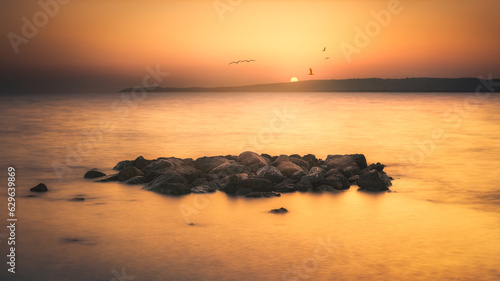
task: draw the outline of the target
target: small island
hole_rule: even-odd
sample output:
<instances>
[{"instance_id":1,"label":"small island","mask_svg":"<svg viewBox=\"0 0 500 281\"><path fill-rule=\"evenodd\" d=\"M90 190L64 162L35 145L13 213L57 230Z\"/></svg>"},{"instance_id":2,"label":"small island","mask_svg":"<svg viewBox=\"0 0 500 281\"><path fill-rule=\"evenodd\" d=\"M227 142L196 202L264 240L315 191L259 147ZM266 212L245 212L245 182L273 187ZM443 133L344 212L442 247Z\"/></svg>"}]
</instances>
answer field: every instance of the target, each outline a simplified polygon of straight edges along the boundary
<instances>
[{"instance_id":1,"label":"small island","mask_svg":"<svg viewBox=\"0 0 500 281\"><path fill-rule=\"evenodd\" d=\"M364 154L338 155L330 155L324 160L319 159L314 155L310 154L303 156L297 154L274 156L247 151L237 156L233 155L183 159L172 157L163 157L152 160L140 156L133 160L120 161L113 169L119 171L115 174L107 175L94 169L87 172L84 177L99 182L119 181L128 184L137 184L144 185L143 189L170 195L180 195L192 193L211 193L219 190L231 195L259 198L281 196L281 193L298 192L337 192L349 189L351 185L358 185L360 190L373 191L388 191L392 184L391 179L383 170L385 165L379 163L368 165Z\"/></svg>"}]
</instances>

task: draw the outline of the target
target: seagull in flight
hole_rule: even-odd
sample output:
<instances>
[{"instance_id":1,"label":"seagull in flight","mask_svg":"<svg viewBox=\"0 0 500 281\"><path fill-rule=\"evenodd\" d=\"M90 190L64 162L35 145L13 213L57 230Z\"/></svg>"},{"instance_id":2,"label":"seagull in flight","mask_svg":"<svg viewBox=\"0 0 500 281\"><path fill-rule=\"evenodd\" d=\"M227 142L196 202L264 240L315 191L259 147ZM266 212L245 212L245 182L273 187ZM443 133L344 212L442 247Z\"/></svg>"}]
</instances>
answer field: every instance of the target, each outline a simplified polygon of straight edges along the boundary
<instances>
[{"instance_id":1,"label":"seagull in flight","mask_svg":"<svg viewBox=\"0 0 500 281\"><path fill-rule=\"evenodd\" d=\"M309 68L309 72L310 71L308 75L314 75L312 69L313 68Z\"/></svg>"},{"instance_id":2,"label":"seagull in flight","mask_svg":"<svg viewBox=\"0 0 500 281\"><path fill-rule=\"evenodd\" d=\"M324 47L323 52L327 51L326 50L326 47Z\"/></svg>"},{"instance_id":3,"label":"seagull in flight","mask_svg":"<svg viewBox=\"0 0 500 281\"><path fill-rule=\"evenodd\" d=\"M326 57L325 60L329 59L329 57Z\"/></svg>"},{"instance_id":4,"label":"seagull in flight","mask_svg":"<svg viewBox=\"0 0 500 281\"><path fill-rule=\"evenodd\" d=\"M256 60L251 59L249 60L241 60L230 62L229 65L234 64L239 64L241 62L247 62L247 63L255 61Z\"/></svg>"}]
</instances>

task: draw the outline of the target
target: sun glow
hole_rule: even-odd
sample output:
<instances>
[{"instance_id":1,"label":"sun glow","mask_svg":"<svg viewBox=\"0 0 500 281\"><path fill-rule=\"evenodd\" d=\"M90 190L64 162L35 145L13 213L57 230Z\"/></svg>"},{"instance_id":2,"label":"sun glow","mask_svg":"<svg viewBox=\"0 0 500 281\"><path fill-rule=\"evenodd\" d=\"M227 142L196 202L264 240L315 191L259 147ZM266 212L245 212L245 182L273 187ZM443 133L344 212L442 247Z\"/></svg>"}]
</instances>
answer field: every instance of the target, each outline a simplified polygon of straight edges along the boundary
<instances>
[{"instance_id":1,"label":"sun glow","mask_svg":"<svg viewBox=\"0 0 500 281\"><path fill-rule=\"evenodd\" d=\"M295 77L292 77L291 80L291 82L296 82L299 80Z\"/></svg>"}]
</instances>

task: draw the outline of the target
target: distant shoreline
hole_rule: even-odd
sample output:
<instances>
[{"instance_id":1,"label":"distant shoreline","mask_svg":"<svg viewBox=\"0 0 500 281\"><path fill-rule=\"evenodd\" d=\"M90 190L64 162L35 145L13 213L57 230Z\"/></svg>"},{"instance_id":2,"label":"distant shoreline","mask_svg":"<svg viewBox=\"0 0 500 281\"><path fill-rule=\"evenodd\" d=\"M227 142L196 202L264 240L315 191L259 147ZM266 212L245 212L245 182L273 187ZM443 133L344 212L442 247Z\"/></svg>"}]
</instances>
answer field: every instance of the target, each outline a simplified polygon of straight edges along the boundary
<instances>
[{"instance_id":1,"label":"distant shoreline","mask_svg":"<svg viewBox=\"0 0 500 281\"><path fill-rule=\"evenodd\" d=\"M482 81L476 78L416 78L394 79L367 78L365 79L349 79L327 80L313 80L294 82L262 84L242 86L224 87L214 87L210 88L200 87L181 88L171 87L161 88L163 87L145 88L141 87L124 89L119 92L132 92L133 89L140 89L149 92L477 92L488 92L487 84L491 81ZM491 80L496 83L500 83L500 78ZM495 92L499 92L498 87L493 87Z\"/></svg>"}]
</instances>

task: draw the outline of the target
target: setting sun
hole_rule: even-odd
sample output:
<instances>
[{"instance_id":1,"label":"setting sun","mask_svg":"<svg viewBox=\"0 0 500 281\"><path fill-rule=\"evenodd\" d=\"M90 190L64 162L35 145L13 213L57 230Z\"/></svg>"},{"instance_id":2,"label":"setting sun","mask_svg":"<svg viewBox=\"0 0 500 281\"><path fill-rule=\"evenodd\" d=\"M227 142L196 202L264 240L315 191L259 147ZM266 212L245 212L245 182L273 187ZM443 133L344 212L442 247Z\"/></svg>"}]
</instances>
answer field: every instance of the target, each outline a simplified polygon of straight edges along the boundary
<instances>
[{"instance_id":1,"label":"setting sun","mask_svg":"<svg viewBox=\"0 0 500 281\"><path fill-rule=\"evenodd\" d=\"M291 80L291 82L296 82L299 80L295 77L292 77Z\"/></svg>"}]
</instances>

